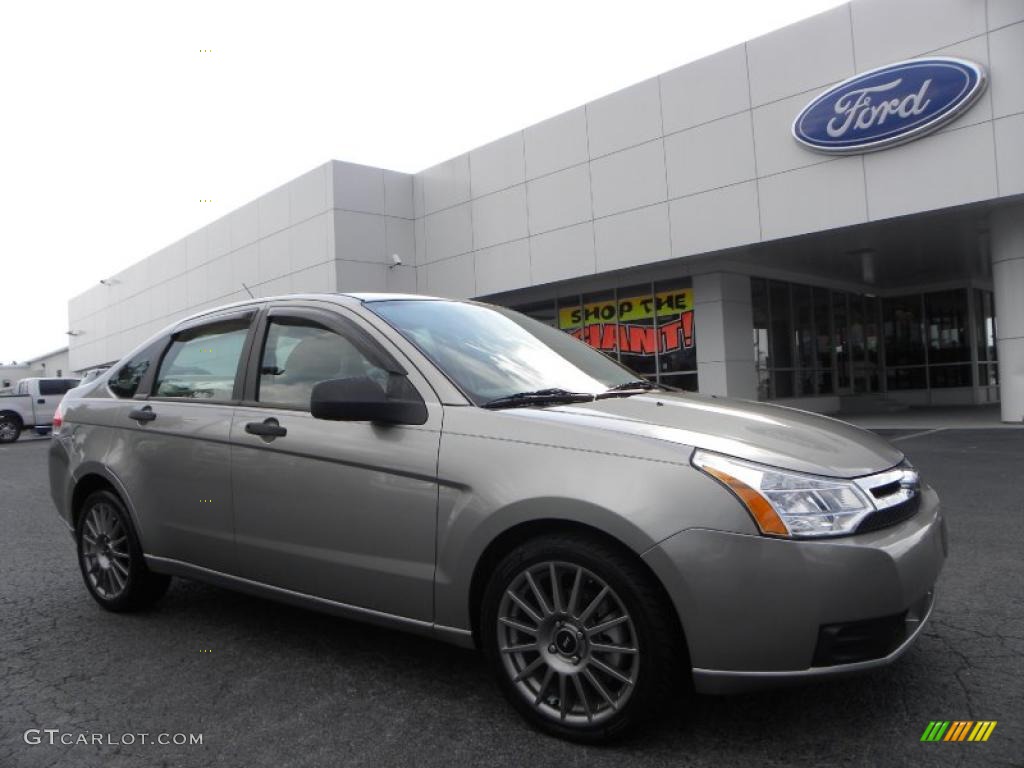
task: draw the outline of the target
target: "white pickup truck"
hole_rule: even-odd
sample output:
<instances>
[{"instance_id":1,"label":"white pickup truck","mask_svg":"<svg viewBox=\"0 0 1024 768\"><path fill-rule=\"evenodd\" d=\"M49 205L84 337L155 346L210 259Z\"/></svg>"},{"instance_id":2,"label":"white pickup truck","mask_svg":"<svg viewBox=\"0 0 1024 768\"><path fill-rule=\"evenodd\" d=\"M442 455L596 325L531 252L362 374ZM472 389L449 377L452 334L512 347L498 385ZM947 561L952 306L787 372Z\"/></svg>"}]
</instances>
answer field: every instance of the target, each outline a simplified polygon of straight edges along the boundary
<instances>
[{"instance_id":1,"label":"white pickup truck","mask_svg":"<svg viewBox=\"0 0 1024 768\"><path fill-rule=\"evenodd\" d=\"M17 381L11 394L0 395L0 443L9 443L17 440L23 430L33 428L42 434L50 429L55 411L65 393L79 384L79 379L57 378L27 378Z\"/></svg>"}]
</instances>

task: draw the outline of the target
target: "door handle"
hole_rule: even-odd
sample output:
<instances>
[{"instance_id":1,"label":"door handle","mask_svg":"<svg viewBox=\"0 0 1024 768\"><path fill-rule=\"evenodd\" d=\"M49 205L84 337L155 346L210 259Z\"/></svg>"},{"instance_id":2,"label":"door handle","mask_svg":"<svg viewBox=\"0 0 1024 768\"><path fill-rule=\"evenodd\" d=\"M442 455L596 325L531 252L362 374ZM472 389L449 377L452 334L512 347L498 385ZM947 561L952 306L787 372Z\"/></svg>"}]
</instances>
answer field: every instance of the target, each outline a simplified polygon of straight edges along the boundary
<instances>
[{"instance_id":1,"label":"door handle","mask_svg":"<svg viewBox=\"0 0 1024 768\"><path fill-rule=\"evenodd\" d=\"M245 431L250 434L268 438L284 437L287 433L287 429L281 426L275 418L269 418L261 422L250 422L245 425Z\"/></svg>"},{"instance_id":2,"label":"door handle","mask_svg":"<svg viewBox=\"0 0 1024 768\"><path fill-rule=\"evenodd\" d=\"M138 422L138 423L151 422L157 418L157 414L153 412L150 406L146 406L141 408L136 408L129 412L129 418Z\"/></svg>"},{"instance_id":3,"label":"door handle","mask_svg":"<svg viewBox=\"0 0 1024 768\"><path fill-rule=\"evenodd\" d=\"M37 404L44 405L46 404L46 402L44 398L40 398L36 400Z\"/></svg>"}]
</instances>

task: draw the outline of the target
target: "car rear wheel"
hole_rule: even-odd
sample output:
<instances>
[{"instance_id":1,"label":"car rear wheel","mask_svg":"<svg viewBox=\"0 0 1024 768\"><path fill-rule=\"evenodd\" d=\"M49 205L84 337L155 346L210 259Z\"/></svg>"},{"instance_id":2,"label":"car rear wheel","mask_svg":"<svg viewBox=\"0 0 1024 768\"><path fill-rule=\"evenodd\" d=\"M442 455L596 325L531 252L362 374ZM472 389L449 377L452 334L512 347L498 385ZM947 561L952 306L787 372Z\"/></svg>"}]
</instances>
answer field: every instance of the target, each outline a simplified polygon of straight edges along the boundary
<instances>
[{"instance_id":1,"label":"car rear wheel","mask_svg":"<svg viewBox=\"0 0 1024 768\"><path fill-rule=\"evenodd\" d=\"M117 496L110 491L102 490L90 494L84 502L76 526L76 539L79 563L87 589L96 601L105 609L116 612L124 612L144 609L156 602L166 591L170 582L170 576L152 573L147 567L127 510Z\"/></svg>"},{"instance_id":2,"label":"car rear wheel","mask_svg":"<svg viewBox=\"0 0 1024 768\"><path fill-rule=\"evenodd\" d=\"M15 417L7 415L0 415L0 443L11 443L17 441L20 435L22 425Z\"/></svg>"},{"instance_id":3,"label":"car rear wheel","mask_svg":"<svg viewBox=\"0 0 1024 768\"><path fill-rule=\"evenodd\" d=\"M531 540L509 553L498 565L486 589L481 614L481 641L506 697L529 722L543 731L573 740L593 743L621 736L660 714L688 665L684 641L674 620L673 610L649 574L632 557L596 539L556 535Z\"/></svg>"}]
</instances>

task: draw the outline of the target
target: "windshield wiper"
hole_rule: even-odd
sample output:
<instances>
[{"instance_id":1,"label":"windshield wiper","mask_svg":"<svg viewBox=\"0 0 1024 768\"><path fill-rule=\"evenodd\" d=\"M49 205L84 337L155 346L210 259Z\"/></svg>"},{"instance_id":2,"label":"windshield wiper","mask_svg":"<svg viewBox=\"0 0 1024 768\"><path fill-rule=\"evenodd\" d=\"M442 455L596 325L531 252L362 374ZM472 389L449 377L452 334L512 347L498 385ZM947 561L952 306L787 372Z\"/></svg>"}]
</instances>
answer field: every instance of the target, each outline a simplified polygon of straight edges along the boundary
<instances>
[{"instance_id":1,"label":"windshield wiper","mask_svg":"<svg viewBox=\"0 0 1024 768\"><path fill-rule=\"evenodd\" d=\"M610 388L604 392L595 396L595 399L600 399L612 397L619 397L628 396L634 393L638 390L647 391L660 388L659 386L645 379L638 379L621 383Z\"/></svg>"},{"instance_id":2,"label":"windshield wiper","mask_svg":"<svg viewBox=\"0 0 1024 768\"><path fill-rule=\"evenodd\" d=\"M518 393L493 399L482 404L483 408L500 408L523 407L533 405L583 402L589 402L595 399L594 394L571 392L561 388L550 388Z\"/></svg>"}]
</instances>

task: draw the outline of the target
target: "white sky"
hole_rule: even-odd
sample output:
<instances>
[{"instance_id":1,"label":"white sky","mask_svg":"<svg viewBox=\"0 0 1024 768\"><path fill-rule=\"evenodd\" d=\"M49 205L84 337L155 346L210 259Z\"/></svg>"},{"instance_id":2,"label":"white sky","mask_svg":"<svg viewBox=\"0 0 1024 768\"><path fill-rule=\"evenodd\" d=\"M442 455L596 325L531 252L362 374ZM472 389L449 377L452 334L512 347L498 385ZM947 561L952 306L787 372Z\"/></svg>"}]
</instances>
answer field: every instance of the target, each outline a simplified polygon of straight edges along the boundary
<instances>
[{"instance_id":1,"label":"white sky","mask_svg":"<svg viewBox=\"0 0 1024 768\"><path fill-rule=\"evenodd\" d=\"M169 2L5 2L0 17L0 210L0 362L36 356L67 344L67 300L107 277L271 189L333 158L412 173L603 95L839 4L838 0L564 1L305 2L300 0Z\"/></svg>"}]
</instances>

